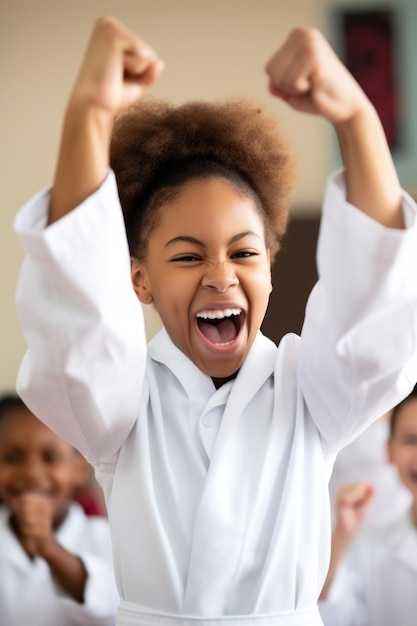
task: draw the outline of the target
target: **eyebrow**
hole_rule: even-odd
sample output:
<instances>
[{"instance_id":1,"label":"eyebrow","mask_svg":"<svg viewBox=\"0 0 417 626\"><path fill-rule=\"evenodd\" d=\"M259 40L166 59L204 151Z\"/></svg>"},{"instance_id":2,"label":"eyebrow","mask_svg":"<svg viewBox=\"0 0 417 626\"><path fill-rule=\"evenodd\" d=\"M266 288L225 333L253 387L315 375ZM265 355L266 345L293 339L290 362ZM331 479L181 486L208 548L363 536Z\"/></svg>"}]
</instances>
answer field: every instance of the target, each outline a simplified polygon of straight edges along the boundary
<instances>
[{"instance_id":1,"label":"eyebrow","mask_svg":"<svg viewBox=\"0 0 417 626\"><path fill-rule=\"evenodd\" d=\"M190 243L200 247L204 248L205 244L200 240L192 236L186 235L180 235L168 241L165 245L166 248L177 243ZM234 243L248 236L253 236L260 240L262 239L258 234L253 231L244 231L246 232L239 233L233 236L228 242L229 245Z\"/></svg>"}]
</instances>

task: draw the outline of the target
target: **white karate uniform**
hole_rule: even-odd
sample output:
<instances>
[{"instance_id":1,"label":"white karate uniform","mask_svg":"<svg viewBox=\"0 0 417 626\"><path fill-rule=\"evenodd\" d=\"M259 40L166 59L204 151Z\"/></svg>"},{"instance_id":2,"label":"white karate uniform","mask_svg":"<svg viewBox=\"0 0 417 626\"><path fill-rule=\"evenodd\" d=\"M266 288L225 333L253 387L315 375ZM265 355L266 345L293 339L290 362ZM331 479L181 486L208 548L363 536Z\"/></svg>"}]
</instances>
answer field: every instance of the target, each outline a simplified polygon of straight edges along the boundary
<instances>
[{"instance_id":1,"label":"white karate uniform","mask_svg":"<svg viewBox=\"0 0 417 626\"><path fill-rule=\"evenodd\" d=\"M326 600L320 603L320 609L325 626L415 626L417 619L417 528L413 525L411 513L407 513L387 526L378 528L361 535L349 551L347 557L340 565Z\"/></svg>"},{"instance_id":2,"label":"white karate uniform","mask_svg":"<svg viewBox=\"0 0 417 626\"><path fill-rule=\"evenodd\" d=\"M112 565L112 553L108 523L104 518L87 517L81 507L74 503L70 507L67 517L56 533L57 540L65 548L82 559L88 575L84 603L78 603L61 588L51 575L49 567L44 559L36 558L31 560L21 546L9 524L10 510L4 504L0 508L0 626L114 626L119 602Z\"/></svg>"},{"instance_id":3,"label":"white karate uniform","mask_svg":"<svg viewBox=\"0 0 417 626\"><path fill-rule=\"evenodd\" d=\"M328 480L336 452L371 422L409 393L417 377L417 244L416 205L405 193L404 207L408 229L388 230L345 202L342 172L328 186L320 237L318 262L321 279L310 296L302 336L286 335L278 347L259 333L236 379L218 388L161 332L146 346L142 310L131 285L129 252L112 172L99 190L68 215L45 229L48 193L40 194L19 212L15 225L28 255L22 270L17 296L19 314L29 347L18 376L18 389L31 409L83 453L94 467L105 494L111 527L116 575L121 601L117 625L246 626L316 626L321 623L316 602L328 568L330 535Z\"/></svg>"}]
</instances>

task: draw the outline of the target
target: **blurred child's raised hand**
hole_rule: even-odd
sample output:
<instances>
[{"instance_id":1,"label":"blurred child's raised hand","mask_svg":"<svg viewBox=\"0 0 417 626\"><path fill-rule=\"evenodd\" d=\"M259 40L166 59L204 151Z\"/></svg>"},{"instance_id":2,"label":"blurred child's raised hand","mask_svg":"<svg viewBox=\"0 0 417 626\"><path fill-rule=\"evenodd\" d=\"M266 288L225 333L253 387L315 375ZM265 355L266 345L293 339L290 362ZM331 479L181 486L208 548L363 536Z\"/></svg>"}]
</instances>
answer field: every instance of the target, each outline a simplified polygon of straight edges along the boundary
<instances>
[{"instance_id":1,"label":"blurred child's raised hand","mask_svg":"<svg viewBox=\"0 0 417 626\"><path fill-rule=\"evenodd\" d=\"M292 31L284 43L271 58L266 66L266 71L270 79L269 88L272 94L283 99L291 106L297 110L322 116L335 124L349 120L368 102L366 97L359 85L337 56L326 40L320 32L311 28L297 28Z\"/></svg>"},{"instance_id":2,"label":"blurred child's raised hand","mask_svg":"<svg viewBox=\"0 0 417 626\"><path fill-rule=\"evenodd\" d=\"M72 95L71 102L90 106L94 106L107 111L112 115L127 107L142 96L143 92L157 80L163 68L163 63L152 48L134 33L112 17L101 17L96 23Z\"/></svg>"},{"instance_id":3,"label":"blurred child's raised hand","mask_svg":"<svg viewBox=\"0 0 417 626\"><path fill-rule=\"evenodd\" d=\"M321 601L326 598L331 585L340 562L356 534L361 528L369 513L374 499L375 490L373 485L367 481L359 481L359 482L349 485L343 487L338 491L336 504L337 508L337 518L335 528L332 535L331 557L327 575L320 596Z\"/></svg>"},{"instance_id":4,"label":"blurred child's raised hand","mask_svg":"<svg viewBox=\"0 0 417 626\"><path fill-rule=\"evenodd\" d=\"M336 505L337 509L337 530L348 537L353 537L360 529L367 517L369 513L374 500L375 490L373 485L366 481L362 481L342 487L339 491L337 495Z\"/></svg>"},{"instance_id":5,"label":"blurred child's raised hand","mask_svg":"<svg viewBox=\"0 0 417 626\"><path fill-rule=\"evenodd\" d=\"M28 493L18 497L14 504L14 510L17 520L19 528L19 536L23 546L29 555L32 557L42 554L43 547L49 542L55 542L53 527L53 509L50 499L42 494L32 493Z\"/></svg>"}]
</instances>

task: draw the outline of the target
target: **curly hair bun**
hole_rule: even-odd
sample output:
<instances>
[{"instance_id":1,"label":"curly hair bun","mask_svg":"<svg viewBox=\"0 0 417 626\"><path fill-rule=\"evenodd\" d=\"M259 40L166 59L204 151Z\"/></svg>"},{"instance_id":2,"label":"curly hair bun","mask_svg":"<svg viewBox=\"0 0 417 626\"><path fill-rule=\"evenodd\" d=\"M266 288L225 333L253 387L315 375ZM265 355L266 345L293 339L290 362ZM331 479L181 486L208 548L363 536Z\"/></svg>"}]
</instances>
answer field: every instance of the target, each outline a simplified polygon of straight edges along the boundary
<instances>
[{"instance_id":1,"label":"curly hair bun","mask_svg":"<svg viewBox=\"0 0 417 626\"><path fill-rule=\"evenodd\" d=\"M145 98L117 117L114 124L111 142L111 164L116 176L122 208L127 220L133 210L137 211L149 191L171 162L188 161L194 157L207 159L220 163L226 168L238 174L249 186L259 199L276 242L271 248L272 254L276 252L287 225L289 200L296 178L296 164L292 149L280 130L275 117L258 104L247 98L230 98L211 102L193 101L177 106L165 101Z\"/></svg>"}]
</instances>

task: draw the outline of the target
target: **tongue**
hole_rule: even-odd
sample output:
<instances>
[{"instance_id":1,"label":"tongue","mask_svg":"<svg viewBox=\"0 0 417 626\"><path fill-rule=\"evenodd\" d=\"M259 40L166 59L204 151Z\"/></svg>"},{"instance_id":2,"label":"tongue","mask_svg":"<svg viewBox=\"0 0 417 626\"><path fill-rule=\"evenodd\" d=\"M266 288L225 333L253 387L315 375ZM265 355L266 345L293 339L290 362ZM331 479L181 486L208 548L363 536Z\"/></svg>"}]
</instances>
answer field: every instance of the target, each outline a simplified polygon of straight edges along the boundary
<instances>
[{"instance_id":1,"label":"tongue","mask_svg":"<svg viewBox=\"0 0 417 626\"><path fill-rule=\"evenodd\" d=\"M204 336L213 343L226 343L234 340L236 336L236 328L234 322L229 319L225 319L220 322L214 324L206 322L200 322L199 327Z\"/></svg>"}]
</instances>

